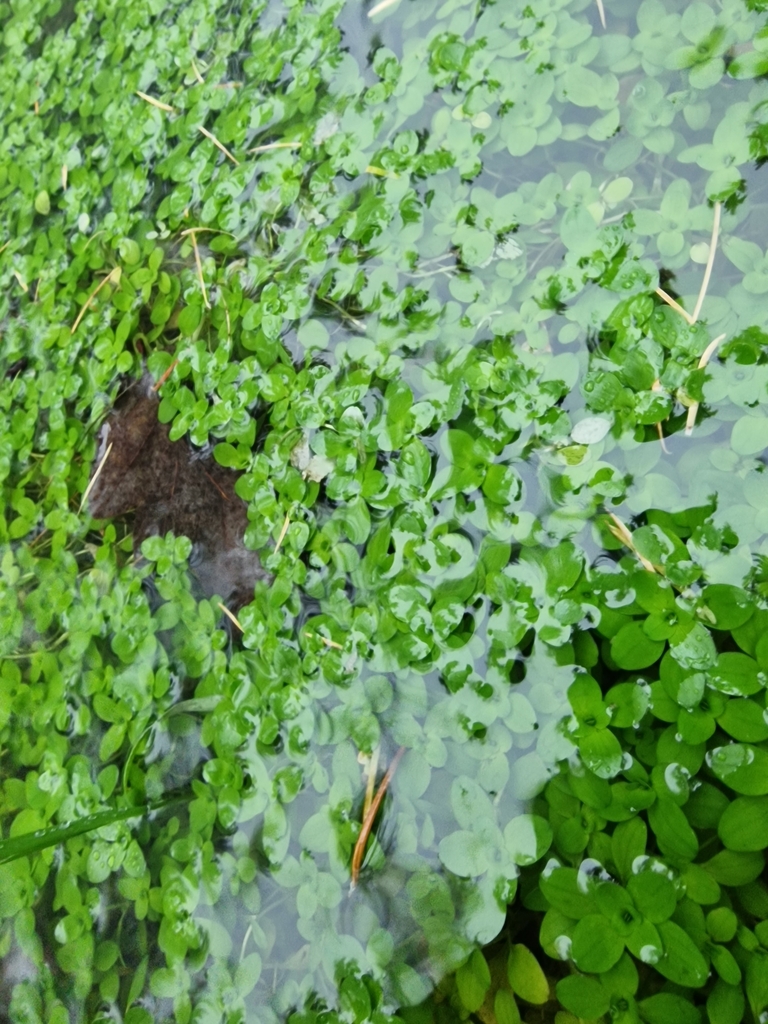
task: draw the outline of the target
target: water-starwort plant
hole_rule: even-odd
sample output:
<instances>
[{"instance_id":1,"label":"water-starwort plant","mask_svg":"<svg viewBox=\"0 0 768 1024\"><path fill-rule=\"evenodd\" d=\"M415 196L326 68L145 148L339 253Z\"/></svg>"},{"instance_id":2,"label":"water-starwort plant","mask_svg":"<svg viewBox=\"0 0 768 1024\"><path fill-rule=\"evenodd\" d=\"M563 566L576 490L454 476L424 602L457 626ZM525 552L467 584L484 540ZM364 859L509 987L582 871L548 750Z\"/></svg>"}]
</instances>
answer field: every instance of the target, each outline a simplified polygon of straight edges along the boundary
<instances>
[{"instance_id":1,"label":"water-starwort plant","mask_svg":"<svg viewBox=\"0 0 768 1024\"><path fill-rule=\"evenodd\" d=\"M593 0L262 0L250 6L198 0L30 2L0 2L0 658L0 1019L21 1022L386 1024L614 1021L618 1024L763 1024L768 1008L768 639L768 321L764 224L767 100L765 3ZM140 445L122 462L97 440L119 396L146 373L158 398L154 428L217 487L212 456L248 510L237 539L263 568L238 607L201 579L201 553L216 523L176 536L158 522L136 535L126 503L105 519L104 487L155 449Z\"/></svg>"}]
</instances>

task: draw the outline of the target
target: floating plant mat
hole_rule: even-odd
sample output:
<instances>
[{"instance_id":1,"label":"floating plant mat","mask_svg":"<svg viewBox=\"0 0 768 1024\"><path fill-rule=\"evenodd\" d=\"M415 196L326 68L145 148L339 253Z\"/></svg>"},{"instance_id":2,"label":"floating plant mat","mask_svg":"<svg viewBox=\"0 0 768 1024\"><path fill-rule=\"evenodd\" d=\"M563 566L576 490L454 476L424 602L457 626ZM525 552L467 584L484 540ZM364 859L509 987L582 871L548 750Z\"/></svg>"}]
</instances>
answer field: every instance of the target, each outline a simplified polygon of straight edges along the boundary
<instances>
[{"instance_id":1,"label":"floating plant mat","mask_svg":"<svg viewBox=\"0 0 768 1024\"><path fill-rule=\"evenodd\" d=\"M563 0L221 3L216 0L57 3L0 4L0 410L0 656L0 1020L54 1022L424 1021L478 1018L489 1024L610 1017L621 1024L757 1024L768 1010L768 723L768 482L762 457L768 442L768 264L765 259L768 35L761 1ZM196 464L247 507L236 532L217 496L189 526L158 511L148 482L172 450L214 456ZM136 459L106 461L87 503L101 426L125 384L148 373L160 400ZM237 586L216 570L194 584L196 540L221 516L220 552L238 548ZM234 636L222 628L222 607L235 615Z\"/></svg>"}]
</instances>

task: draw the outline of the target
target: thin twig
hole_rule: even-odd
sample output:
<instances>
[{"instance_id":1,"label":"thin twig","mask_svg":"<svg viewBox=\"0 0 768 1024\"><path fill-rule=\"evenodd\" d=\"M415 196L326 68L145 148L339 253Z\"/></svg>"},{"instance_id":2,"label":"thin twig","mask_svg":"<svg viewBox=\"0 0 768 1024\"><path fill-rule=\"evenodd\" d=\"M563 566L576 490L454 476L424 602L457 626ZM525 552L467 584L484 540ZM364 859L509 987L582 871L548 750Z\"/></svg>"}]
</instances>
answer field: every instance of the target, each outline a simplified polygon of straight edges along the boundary
<instances>
[{"instance_id":1,"label":"thin twig","mask_svg":"<svg viewBox=\"0 0 768 1024\"><path fill-rule=\"evenodd\" d=\"M139 90L135 90L136 94L146 102L161 110L171 113L176 113L175 109L171 106L163 102L158 100L147 94Z\"/></svg>"},{"instance_id":2,"label":"thin twig","mask_svg":"<svg viewBox=\"0 0 768 1024\"><path fill-rule=\"evenodd\" d=\"M286 514L284 522L274 550L275 554L278 552L282 544L290 524L290 515Z\"/></svg>"},{"instance_id":3,"label":"thin twig","mask_svg":"<svg viewBox=\"0 0 768 1024\"><path fill-rule=\"evenodd\" d=\"M92 301L100 291L107 283L112 282L119 284L122 272L119 266L113 269L96 287L89 296L80 311L71 329L71 334L74 334Z\"/></svg>"},{"instance_id":4,"label":"thin twig","mask_svg":"<svg viewBox=\"0 0 768 1024\"><path fill-rule=\"evenodd\" d=\"M98 466L83 495L78 511L78 515L81 513L86 501L102 470L105 464L113 446L113 442L110 442Z\"/></svg>"},{"instance_id":5,"label":"thin twig","mask_svg":"<svg viewBox=\"0 0 768 1024\"><path fill-rule=\"evenodd\" d=\"M708 257L703 280L696 304L692 315L694 323L698 319L707 291L713 267L719 232L721 213L721 203L717 201L714 205L714 215L712 232Z\"/></svg>"},{"instance_id":6,"label":"thin twig","mask_svg":"<svg viewBox=\"0 0 768 1024\"><path fill-rule=\"evenodd\" d=\"M606 22L605 10L604 9L603 0L596 0L601 23L604 30L607 27Z\"/></svg>"},{"instance_id":7,"label":"thin twig","mask_svg":"<svg viewBox=\"0 0 768 1024\"><path fill-rule=\"evenodd\" d=\"M208 298L203 275L202 265L196 238L196 233L194 232L190 235L194 253L198 277L202 293L204 304L207 309L211 308Z\"/></svg>"},{"instance_id":8,"label":"thin twig","mask_svg":"<svg viewBox=\"0 0 768 1024\"><path fill-rule=\"evenodd\" d=\"M360 833L354 848L351 866L351 879L350 888L354 889L357 884L366 846L378 811L385 794L399 762L405 751L405 747L400 747L393 759L381 783L362 824Z\"/></svg>"},{"instance_id":9,"label":"thin twig","mask_svg":"<svg viewBox=\"0 0 768 1024\"><path fill-rule=\"evenodd\" d=\"M248 150L247 153L260 153L283 148L301 148L302 143L298 141L291 142L277 142L261 145Z\"/></svg>"},{"instance_id":10,"label":"thin twig","mask_svg":"<svg viewBox=\"0 0 768 1024\"><path fill-rule=\"evenodd\" d=\"M151 390L157 392L171 375L179 360L176 358L171 363L158 380L152 387Z\"/></svg>"},{"instance_id":11,"label":"thin twig","mask_svg":"<svg viewBox=\"0 0 768 1024\"><path fill-rule=\"evenodd\" d=\"M202 126L198 126L199 130L229 159L237 166L239 166L239 162L233 155L212 133Z\"/></svg>"},{"instance_id":12,"label":"thin twig","mask_svg":"<svg viewBox=\"0 0 768 1024\"><path fill-rule=\"evenodd\" d=\"M712 341L703 352L699 360L698 367L700 369L706 366L719 345L725 338L727 334L723 333ZM685 431L686 436L690 436L693 431L700 403L696 400L688 409Z\"/></svg>"},{"instance_id":13,"label":"thin twig","mask_svg":"<svg viewBox=\"0 0 768 1024\"><path fill-rule=\"evenodd\" d=\"M218 606L223 613L234 623L241 632L245 632L241 624L237 618L229 609L225 607L223 603L218 602Z\"/></svg>"},{"instance_id":14,"label":"thin twig","mask_svg":"<svg viewBox=\"0 0 768 1024\"><path fill-rule=\"evenodd\" d=\"M673 298L661 288L656 288L655 291L663 300L665 302L678 312L691 326L696 320Z\"/></svg>"},{"instance_id":15,"label":"thin twig","mask_svg":"<svg viewBox=\"0 0 768 1024\"><path fill-rule=\"evenodd\" d=\"M397 0L380 0L380 2L370 9L368 13L368 17L371 18L392 6L399 1Z\"/></svg>"},{"instance_id":16,"label":"thin twig","mask_svg":"<svg viewBox=\"0 0 768 1024\"><path fill-rule=\"evenodd\" d=\"M209 480L213 485L221 496L225 501L229 502L229 498L225 492L219 485L213 477L204 469L203 470L204 474Z\"/></svg>"}]
</instances>

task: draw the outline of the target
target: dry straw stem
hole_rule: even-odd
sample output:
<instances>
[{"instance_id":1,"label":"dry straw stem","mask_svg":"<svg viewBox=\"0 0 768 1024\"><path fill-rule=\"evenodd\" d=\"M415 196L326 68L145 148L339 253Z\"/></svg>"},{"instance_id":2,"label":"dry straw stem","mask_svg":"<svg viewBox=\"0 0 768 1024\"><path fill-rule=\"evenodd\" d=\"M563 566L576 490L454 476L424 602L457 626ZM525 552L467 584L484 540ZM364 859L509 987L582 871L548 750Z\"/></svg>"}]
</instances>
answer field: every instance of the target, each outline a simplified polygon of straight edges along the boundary
<instances>
[{"instance_id":1,"label":"dry straw stem","mask_svg":"<svg viewBox=\"0 0 768 1024\"><path fill-rule=\"evenodd\" d=\"M278 149L287 148L300 148L302 144L300 141L286 141L282 142L275 142L258 146L248 150L247 152L252 154L265 152Z\"/></svg>"},{"instance_id":2,"label":"dry straw stem","mask_svg":"<svg viewBox=\"0 0 768 1024\"><path fill-rule=\"evenodd\" d=\"M25 293L28 293L28 286L21 276L17 270L13 269L12 272L16 278L18 283Z\"/></svg>"},{"instance_id":3,"label":"dry straw stem","mask_svg":"<svg viewBox=\"0 0 768 1024\"><path fill-rule=\"evenodd\" d=\"M235 615L222 603L218 601L218 606L223 613L230 619L241 632L245 632L241 624Z\"/></svg>"},{"instance_id":4,"label":"dry straw stem","mask_svg":"<svg viewBox=\"0 0 768 1024\"><path fill-rule=\"evenodd\" d=\"M81 513L89 495L99 476L105 464L113 446L113 442L110 442L98 466L83 495L78 511L78 515Z\"/></svg>"},{"instance_id":5,"label":"dry straw stem","mask_svg":"<svg viewBox=\"0 0 768 1024\"><path fill-rule=\"evenodd\" d=\"M89 296L83 305L74 323L71 328L71 334L74 334L91 302L105 285L110 282L119 284L122 272L119 266L113 269L96 287Z\"/></svg>"},{"instance_id":6,"label":"dry straw stem","mask_svg":"<svg viewBox=\"0 0 768 1024\"><path fill-rule=\"evenodd\" d=\"M605 11L604 9L603 0L596 0L600 19L603 29L607 28L606 21Z\"/></svg>"},{"instance_id":7,"label":"dry straw stem","mask_svg":"<svg viewBox=\"0 0 768 1024\"><path fill-rule=\"evenodd\" d=\"M368 13L368 17L371 18L393 6L399 1L397 0L379 0L381 1L373 6Z\"/></svg>"},{"instance_id":8,"label":"dry straw stem","mask_svg":"<svg viewBox=\"0 0 768 1024\"><path fill-rule=\"evenodd\" d=\"M719 232L721 213L721 202L716 202L714 206L714 212L713 225L708 258L702 283L698 297L692 316L694 322L698 320L708 287L713 267Z\"/></svg>"},{"instance_id":9,"label":"dry straw stem","mask_svg":"<svg viewBox=\"0 0 768 1024\"><path fill-rule=\"evenodd\" d=\"M170 113L175 113L175 109L171 106L163 102L158 100L147 94L139 90L135 90L136 94L146 102L163 111Z\"/></svg>"},{"instance_id":10,"label":"dry straw stem","mask_svg":"<svg viewBox=\"0 0 768 1024\"><path fill-rule=\"evenodd\" d=\"M613 525L608 524L612 533L636 555L645 569L650 572L656 573L657 571L654 565L637 551L633 542L632 535L626 526L614 513L610 513L610 517L613 521Z\"/></svg>"},{"instance_id":11,"label":"dry straw stem","mask_svg":"<svg viewBox=\"0 0 768 1024\"><path fill-rule=\"evenodd\" d=\"M723 333L712 341L703 352L699 360L698 367L700 369L706 366L720 343L725 339L726 335ZM691 436L694 427L700 403L696 400L688 409L685 431L686 436Z\"/></svg>"},{"instance_id":12,"label":"dry straw stem","mask_svg":"<svg viewBox=\"0 0 768 1024\"><path fill-rule=\"evenodd\" d=\"M667 446L664 438L662 426L661 422L657 422L656 425L658 435L662 450L667 455L671 454Z\"/></svg>"},{"instance_id":13,"label":"dry straw stem","mask_svg":"<svg viewBox=\"0 0 768 1024\"><path fill-rule=\"evenodd\" d=\"M286 514L280 533L274 550L276 554L279 550L282 544L290 524L290 515Z\"/></svg>"},{"instance_id":14,"label":"dry straw stem","mask_svg":"<svg viewBox=\"0 0 768 1024\"><path fill-rule=\"evenodd\" d=\"M234 165L239 166L239 161L234 156L212 133L202 126L198 126L199 130L230 160L232 161Z\"/></svg>"},{"instance_id":15,"label":"dry straw stem","mask_svg":"<svg viewBox=\"0 0 768 1024\"><path fill-rule=\"evenodd\" d=\"M380 756L380 745L377 745L372 753L367 766L367 778L366 791L363 809L363 821L367 817L374 797L375 782Z\"/></svg>"},{"instance_id":16,"label":"dry straw stem","mask_svg":"<svg viewBox=\"0 0 768 1024\"><path fill-rule=\"evenodd\" d=\"M1 246L0 247L0 255L10 244L11 239L9 239Z\"/></svg>"},{"instance_id":17,"label":"dry straw stem","mask_svg":"<svg viewBox=\"0 0 768 1024\"><path fill-rule=\"evenodd\" d=\"M203 298L204 304L207 309L211 308L208 298L204 280L202 265L196 238L196 231L192 231L190 235L195 258L197 272Z\"/></svg>"},{"instance_id":18,"label":"dry straw stem","mask_svg":"<svg viewBox=\"0 0 768 1024\"><path fill-rule=\"evenodd\" d=\"M66 191L67 187L68 175L68 168L66 164L63 164L61 168L61 182L62 190Z\"/></svg>"},{"instance_id":19,"label":"dry straw stem","mask_svg":"<svg viewBox=\"0 0 768 1024\"><path fill-rule=\"evenodd\" d=\"M151 390L157 392L162 385L164 384L171 374L178 363L179 359L174 359L158 380L152 387Z\"/></svg>"},{"instance_id":20,"label":"dry straw stem","mask_svg":"<svg viewBox=\"0 0 768 1024\"><path fill-rule=\"evenodd\" d=\"M197 80L199 84L204 84L204 80L199 71L196 64L194 59L192 59L191 64L194 75Z\"/></svg>"},{"instance_id":21,"label":"dry straw stem","mask_svg":"<svg viewBox=\"0 0 768 1024\"><path fill-rule=\"evenodd\" d=\"M379 808L399 762L405 751L405 747L400 747L394 757L365 816L353 853L351 868L351 878L350 889L354 889L357 884L366 846Z\"/></svg>"},{"instance_id":22,"label":"dry straw stem","mask_svg":"<svg viewBox=\"0 0 768 1024\"><path fill-rule=\"evenodd\" d=\"M680 314L691 326L696 320L673 298L661 288L656 288L655 291L663 300Z\"/></svg>"},{"instance_id":23,"label":"dry straw stem","mask_svg":"<svg viewBox=\"0 0 768 1024\"><path fill-rule=\"evenodd\" d=\"M307 631L304 635L311 638L315 637L328 647L340 650L344 650L342 645L321 635Z\"/></svg>"}]
</instances>

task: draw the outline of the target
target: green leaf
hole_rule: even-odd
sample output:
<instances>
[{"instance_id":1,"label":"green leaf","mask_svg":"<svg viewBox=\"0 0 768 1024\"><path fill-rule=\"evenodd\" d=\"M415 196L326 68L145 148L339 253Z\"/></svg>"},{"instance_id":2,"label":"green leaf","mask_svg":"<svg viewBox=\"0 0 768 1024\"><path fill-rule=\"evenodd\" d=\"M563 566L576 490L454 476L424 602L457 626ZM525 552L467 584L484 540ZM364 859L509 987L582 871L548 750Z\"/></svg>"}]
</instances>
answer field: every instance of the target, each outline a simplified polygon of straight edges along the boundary
<instances>
[{"instance_id":1,"label":"green leaf","mask_svg":"<svg viewBox=\"0 0 768 1024\"><path fill-rule=\"evenodd\" d=\"M650 1024L701 1024L701 1013L690 1001L677 994L661 992L640 1001L638 1005L638 1010L642 1019Z\"/></svg>"},{"instance_id":2,"label":"green leaf","mask_svg":"<svg viewBox=\"0 0 768 1024\"><path fill-rule=\"evenodd\" d=\"M549 984L543 971L536 958L527 947L521 944L513 944L510 950L507 966L507 972L509 983L514 993L527 1002L537 1005L547 1002L549 998Z\"/></svg>"},{"instance_id":3,"label":"green leaf","mask_svg":"<svg viewBox=\"0 0 768 1024\"><path fill-rule=\"evenodd\" d=\"M579 1018L591 1020L595 1020L603 1016L608 1010L610 1003L609 994L597 979L578 974L573 974L558 981L556 987L556 995L562 1006Z\"/></svg>"},{"instance_id":4,"label":"green leaf","mask_svg":"<svg viewBox=\"0 0 768 1024\"><path fill-rule=\"evenodd\" d=\"M470 1012L476 1012L482 1005L486 994L490 986L491 978L489 967L481 951L476 949L468 960L456 971L456 983L460 998L464 1007Z\"/></svg>"},{"instance_id":5,"label":"green leaf","mask_svg":"<svg viewBox=\"0 0 768 1024\"><path fill-rule=\"evenodd\" d=\"M749 744L733 743L728 746L716 747L707 753L707 762L717 778L737 793L750 796L757 796L768 794L768 752Z\"/></svg>"},{"instance_id":6,"label":"green leaf","mask_svg":"<svg viewBox=\"0 0 768 1024\"><path fill-rule=\"evenodd\" d=\"M705 985L709 972L708 966L703 956L687 933L678 925L670 920L657 925L664 945L664 954L655 965L656 970L669 980L684 986L697 988Z\"/></svg>"},{"instance_id":7,"label":"green leaf","mask_svg":"<svg viewBox=\"0 0 768 1024\"><path fill-rule=\"evenodd\" d=\"M441 840L438 849L438 854L441 862L448 870L461 877L473 877L483 874L488 868L489 863L488 858L487 840L482 836L472 832L461 830L452 833Z\"/></svg>"},{"instance_id":8,"label":"green leaf","mask_svg":"<svg viewBox=\"0 0 768 1024\"><path fill-rule=\"evenodd\" d=\"M574 930L572 937L571 956L578 968L588 973L599 973L609 970L620 958L624 949L624 942L602 914L588 914L579 921Z\"/></svg>"},{"instance_id":9,"label":"green leaf","mask_svg":"<svg viewBox=\"0 0 768 1024\"><path fill-rule=\"evenodd\" d=\"M761 797L739 797L727 806L718 824L718 834L721 840L728 849L741 852L757 852L768 848L768 796Z\"/></svg>"},{"instance_id":10,"label":"green leaf","mask_svg":"<svg viewBox=\"0 0 768 1024\"><path fill-rule=\"evenodd\" d=\"M633 670L644 669L655 663L662 655L665 645L664 641L656 641L649 638L639 622L631 622L621 628L611 641L611 656L619 667L626 670Z\"/></svg>"},{"instance_id":11,"label":"green leaf","mask_svg":"<svg viewBox=\"0 0 768 1024\"><path fill-rule=\"evenodd\" d=\"M661 797L648 809L648 821L656 837L657 842L662 852L676 863L691 861L696 857L699 848L698 841L681 808L670 797Z\"/></svg>"},{"instance_id":12,"label":"green leaf","mask_svg":"<svg viewBox=\"0 0 768 1024\"><path fill-rule=\"evenodd\" d=\"M670 880L660 872L652 870L645 870L631 876L627 883L628 890L641 914L648 920L656 924L660 923L671 917L674 912L677 902L677 894L674 886Z\"/></svg>"}]
</instances>

